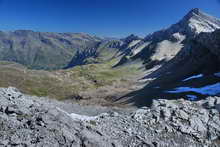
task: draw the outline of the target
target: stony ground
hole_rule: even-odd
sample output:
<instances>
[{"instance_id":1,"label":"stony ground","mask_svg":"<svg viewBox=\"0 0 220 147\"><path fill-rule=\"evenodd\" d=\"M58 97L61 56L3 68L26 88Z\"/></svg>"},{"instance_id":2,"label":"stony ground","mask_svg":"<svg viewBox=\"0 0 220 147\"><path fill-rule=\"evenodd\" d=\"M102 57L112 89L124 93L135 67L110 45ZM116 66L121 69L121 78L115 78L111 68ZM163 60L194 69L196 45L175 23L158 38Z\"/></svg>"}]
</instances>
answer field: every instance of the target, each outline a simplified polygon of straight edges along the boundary
<instances>
[{"instance_id":1,"label":"stony ground","mask_svg":"<svg viewBox=\"0 0 220 147\"><path fill-rule=\"evenodd\" d=\"M185 147L192 146L219 146L220 126L219 107L220 101L220 97L210 97L205 100L194 102L187 101L182 99L178 100L155 100L151 108L145 107L140 109L128 108L122 110L119 108L113 108L81 106L75 104L59 102L52 100L24 95L14 88L2 89L0 91L0 146L52 146L93 147L160 147L181 146Z\"/></svg>"}]
</instances>

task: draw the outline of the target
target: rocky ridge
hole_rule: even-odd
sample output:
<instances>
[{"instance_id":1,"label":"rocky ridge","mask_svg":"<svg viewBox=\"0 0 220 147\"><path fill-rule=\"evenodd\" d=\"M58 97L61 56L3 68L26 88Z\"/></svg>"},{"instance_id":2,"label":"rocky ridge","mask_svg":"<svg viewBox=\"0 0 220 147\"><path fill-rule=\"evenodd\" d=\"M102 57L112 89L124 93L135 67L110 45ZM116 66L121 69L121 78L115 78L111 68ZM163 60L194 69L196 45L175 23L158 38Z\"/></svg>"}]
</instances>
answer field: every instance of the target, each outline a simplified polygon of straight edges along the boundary
<instances>
[{"instance_id":1,"label":"rocky ridge","mask_svg":"<svg viewBox=\"0 0 220 147\"><path fill-rule=\"evenodd\" d=\"M59 146L90 147L94 146L107 147L114 147L127 146L134 147L177 146L218 146L220 131L220 116L219 118L220 101L220 97L208 97L207 99L195 102L183 100L155 100L152 106L126 112L120 112L111 111L94 116L80 115L76 111L68 112L62 109L61 105L65 106L65 103L60 102L58 106L56 101L48 101L44 98L40 98L24 95L14 88L0 88L0 95L1 100L0 107L0 146Z\"/></svg>"},{"instance_id":2,"label":"rocky ridge","mask_svg":"<svg viewBox=\"0 0 220 147\"><path fill-rule=\"evenodd\" d=\"M193 39L203 32L208 33L212 32L220 28L220 20L203 12L200 9L197 8L193 9L183 17L180 21L175 24L174 24L169 27L153 33L148 35L143 39L138 42L133 48L133 50L137 50L132 54L127 54L123 57L118 65L122 65L126 63L141 59L147 69L154 67L156 65L160 65L171 60L174 57L189 43L188 40Z\"/></svg>"},{"instance_id":3,"label":"rocky ridge","mask_svg":"<svg viewBox=\"0 0 220 147\"><path fill-rule=\"evenodd\" d=\"M147 72L142 80L146 81L146 84L144 88L137 91L132 92L123 97L130 97L127 100L128 103L134 103L139 107L145 105L145 100L146 96L150 105L153 99L161 98L172 99L177 99L181 97L187 99L192 95L198 99L203 99L211 94L193 91L191 88L203 88L212 85L219 84L219 77L214 75L220 71L220 55L219 48L220 36L219 29L220 20L202 12L198 9L193 9L179 22L173 25L169 28L150 35L151 37L144 38L148 41L152 40L147 47L146 47L133 57L130 57L130 62L141 58ZM183 88L187 87L189 90L172 93L167 92L180 87ZM202 77L185 81L183 80L197 75L203 75ZM220 94L216 92L214 95Z\"/></svg>"},{"instance_id":4,"label":"rocky ridge","mask_svg":"<svg viewBox=\"0 0 220 147\"><path fill-rule=\"evenodd\" d=\"M186 35L186 36L191 38L196 36L197 35L202 32L212 32L220 28L220 21L219 19L209 15L197 8L195 8L188 12L180 21L175 24L174 24L167 28L154 33L147 36L145 38L146 41L154 41L158 40L171 39L172 41L172 37L177 39L178 41L178 37L172 36L176 33L178 33L182 35Z\"/></svg>"}]
</instances>

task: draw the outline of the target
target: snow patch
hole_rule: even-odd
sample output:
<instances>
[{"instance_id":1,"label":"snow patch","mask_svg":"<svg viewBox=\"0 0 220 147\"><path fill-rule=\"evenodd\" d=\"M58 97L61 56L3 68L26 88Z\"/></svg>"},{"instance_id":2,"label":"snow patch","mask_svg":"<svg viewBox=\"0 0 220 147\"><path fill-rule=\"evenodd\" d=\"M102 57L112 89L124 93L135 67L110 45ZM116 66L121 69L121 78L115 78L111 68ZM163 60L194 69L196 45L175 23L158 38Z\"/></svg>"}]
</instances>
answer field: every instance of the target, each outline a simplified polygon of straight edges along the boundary
<instances>
[{"instance_id":1,"label":"snow patch","mask_svg":"<svg viewBox=\"0 0 220 147\"><path fill-rule=\"evenodd\" d=\"M130 48L131 48L138 44L141 40L135 40L131 42L128 46Z\"/></svg>"},{"instance_id":2,"label":"snow patch","mask_svg":"<svg viewBox=\"0 0 220 147\"><path fill-rule=\"evenodd\" d=\"M71 113L70 116L72 119L80 121L89 121L94 120L92 121L97 120L100 118L101 118L105 117L110 115L107 113L103 113L99 115L95 116L91 116L81 115L73 113Z\"/></svg>"},{"instance_id":3,"label":"snow patch","mask_svg":"<svg viewBox=\"0 0 220 147\"><path fill-rule=\"evenodd\" d=\"M153 88L155 89L159 89L161 87L157 86L155 87Z\"/></svg>"},{"instance_id":4,"label":"snow patch","mask_svg":"<svg viewBox=\"0 0 220 147\"><path fill-rule=\"evenodd\" d=\"M138 53L144 49L144 48L150 44L150 42L146 42L148 43L145 43L132 50L133 54L134 55L138 54Z\"/></svg>"},{"instance_id":5,"label":"snow patch","mask_svg":"<svg viewBox=\"0 0 220 147\"><path fill-rule=\"evenodd\" d=\"M220 77L220 72L216 73L214 73L214 76L219 77Z\"/></svg>"},{"instance_id":6,"label":"snow patch","mask_svg":"<svg viewBox=\"0 0 220 147\"><path fill-rule=\"evenodd\" d=\"M70 116L72 119L81 121L85 121L96 120L98 116L89 116L81 115L73 113L71 113Z\"/></svg>"},{"instance_id":7,"label":"snow patch","mask_svg":"<svg viewBox=\"0 0 220 147\"><path fill-rule=\"evenodd\" d=\"M164 91L167 93L177 93L190 92L194 92L199 93L205 95L215 95L220 93L220 83L216 83L216 84L204 86L205 87L198 88L184 87L180 87L176 88L172 91Z\"/></svg>"},{"instance_id":8,"label":"snow patch","mask_svg":"<svg viewBox=\"0 0 220 147\"><path fill-rule=\"evenodd\" d=\"M180 34L178 31L176 34L175 32L172 36L178 40L179 42L183 41L186 37L187 36Z\"/></svg>"},{"instance_id":9,"label":"snow patch","mask_svg":"<svg viewBox=\"0 0 220 147\"><path fill-rule=\"evenodd\" d=\"M200 19L199 20L195 19L190 19L190 21L189 25L192 29L193 30L198 34L202 32L212 32L219 28L219 26L217 24L210 22Z\"/></svg>"},{"instance_id":10,"label":"snow patch","mask_svg":"<svg viewBox=\"0 0 220 147\"><path fill-rule=\"evenodd\" d=\"M178 42L174 43L168 40L165 40L157 44L157 46L156 46L154 55L151 58L151 60L156 60L160 61L164 60L168 61L175 57L178 53L183 47L183 45L182 44Z\"/></svg>"},{"instance_id":11,"label":"snow patch","mask_svg":"<svg viewBox=\"0 0 220 147\"><path fill-rule=\"evenodd\" d=\"M187 95L187 98L192 101L197 100L199 98L197 96L193 95Z\"/></svg>"},{"instance_id":12,"label":"snow patch","mask_svg":"<svg viewBox=\"0 0 220 147\"><path fill-rule=\"evenodd\" d=\"M95 120L101 117L107 116L108 114L107 113L103 113L99 115L95 116L91 116L81 115L73 113L69 113L58 107L56 107L56 109L62 112L67 115L74 120L79 121L88 121Z\"/></svg>"},{"instance_id":13,"label":"snow patch","mask_svg":"<svg viewBox=\"0 0 220 147\"><path fill-rule=\"evenodd\" d=\"M204 76L203 74L198 74L200 75L195 75L190 77L183 80L182 79L183 82L193 79L200 78Z\"/></svg>"}]
</instances>

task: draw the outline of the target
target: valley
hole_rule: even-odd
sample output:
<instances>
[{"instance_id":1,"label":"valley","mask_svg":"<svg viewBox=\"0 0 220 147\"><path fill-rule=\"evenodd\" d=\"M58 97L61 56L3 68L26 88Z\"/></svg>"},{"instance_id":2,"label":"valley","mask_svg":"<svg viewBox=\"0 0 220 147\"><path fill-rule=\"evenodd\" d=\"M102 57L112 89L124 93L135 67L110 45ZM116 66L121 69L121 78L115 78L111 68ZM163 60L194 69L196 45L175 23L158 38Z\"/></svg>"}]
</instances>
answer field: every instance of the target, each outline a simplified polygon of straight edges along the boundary
<instances>
[{"instance_id":1,"label":"valley","mask_svg":"<svg viewBox=\"0 0 220 147\"><path fill-rule=\"evenodd\" d=\"M15 87L19 87L21 91L27 94L39 96L47 96L61 100L67 100L71 99L84 104L112 105L120 103L123 105L132 103L136 107L150 105L153 99L161 98L172 99L183 98L188 99L188 95L202 99L208 96L208 94L202 94L191 90L182 92L168 92L180 87L199 88L208 85L212 85L219 82L219 78L213 75L219 71L219 53L218 49L220 20L209 15L196 8L192 10L187 14L178 22L165 29L148 35L144 38L132 35L122 39L107 39L80 33L72 33L67 34L63 33L45 33L29 31L2 32L0 38L0 42L2 41L2 49L1 60L8 61L0 63L1 71L1 77L0 86L5 87L11 86ZM200 74L205 75L197 79L192 79L185 81L181 80ZM68 51L72 57L66 58L67 56L60 53L60 51ZM44 51L46 51L41 58L38 53L45 47ZM56 61L67 62L61 66ZM51 41L46 42L42 39L46 38ZM25 62L22 61L22 56L26 57ZM8 41L7 45L4 40L7 38ZM39 49L35 44L42 46ZM215 43L215 47L209 46ZM31 61L33 59L40 59L39 61L35 60ZM9 51L10 55L4 52ZM56 50L52 50L55 46Z\"/></svg>"},{"instance_id":2,"label":"valley","mask_svg":"<svg viewBox=\"0 0 220 147\"><path fill-rule=\"evenodd\" d=\"M1 100L0 107L0 146L29 146L33 145L40 146L46 146L113 147L129 146L134 147L181 146L219 146L220 138L220 97L220 19L213 17L197 8L190 11L178 22L166 28L147 35L143 38L133 35L121 39L92 36L84 33L61 33L37 32L29 30L23 30L0 32L0 88L0 96Z\"/></svg>"},{"instance_id":3,"label":"valley","mask_svg":"<svg viewBox=\"0 0 220 147\"><path fill-rule=\"evenodd\" d=\"M28 69L20 64L9 62L1 62L0 67L0 77L1 75L0 84L1 87L18 87L23 92L30 95L34 95L42 97L48 97L60 100L71 100L75 102L94 105L94 104L101 105L112 105L116 98L120 97L124 94L128 93L135 89L138 89L136 85L137 83L137 79L142 75L142 71L138 69L139 67L138 65L134 65L112 69L112 64L116 61L111 61L111 62L99 64L91 64L80 66L74 68L63 70L50 71L38 70L34 70Z\"/></svg>"}]
</instances>

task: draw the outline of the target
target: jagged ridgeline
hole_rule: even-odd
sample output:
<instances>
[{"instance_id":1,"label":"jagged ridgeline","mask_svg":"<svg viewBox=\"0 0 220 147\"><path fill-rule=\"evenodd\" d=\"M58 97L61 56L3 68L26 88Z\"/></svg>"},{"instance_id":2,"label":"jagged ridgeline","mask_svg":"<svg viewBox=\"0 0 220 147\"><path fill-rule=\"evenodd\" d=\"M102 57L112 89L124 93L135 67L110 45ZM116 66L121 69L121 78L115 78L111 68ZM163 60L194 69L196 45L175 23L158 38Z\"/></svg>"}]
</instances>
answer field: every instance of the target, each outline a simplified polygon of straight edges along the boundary
<instances>
[{"instance_id":1,"label":"jagged ridgeline","mask_svg":"<svg viewBox=\"0 0 220 147\"><path fill-rule=\"evenodd\" d=\"M220 20L209 15L196 8L197 9L193 9L178 22L179 23L174 24L167 28L153 33L148 35L143 39L136 42L135 46L133 47L132 52L123 57L119 65L122 65L128 62L131 62L136 60L139 59L143 60L145 65L147 69L152 67L158 64L160 64L168 61L177 55L182 48L187 44L189 44L188 40L190 40L194 38L199 34L202 32L212 32L220 28ZM137 39L132 39L135 40L139 40Z\"/></svg>"},{"instance_id":2,"label":"jagged ridgeline","mask_svg":"<svg viewBox=\"0 0 220 147\"><path fill-rule=\"evenodd\" d=\"M220 35L219 37L220 20L205 13L198 9L193 9L181 20L177 23L165 29L149 35L142 40L142 44L147 44L139 53L129 56L123 57L120 65L126 64L141 60L145 68L148 72L142 80L148 81L144 88L140 90L127 95L132 98L127 102L129 103L134 102L141 107L147 103L151 104L152 100L156 98L177 99L181 97L188 99L193 99L195 100L205 98L210 95L218 95L220 91L218 85L220 80L218 74L220 70L219 49Z\"/></svg>"},{"instance_id":3,"label":"jagged ridgeline","mask_svg":"<svg viewBox=\"0 0 220 147\"><path fill-rule=\"evenodd\" d=\"M94 147L153 147L206 146L217 147L220 143L220 44L220 20L209 15L198 9L193 9L177 23L167 28L148 35L144 38L132 35L122 39L108 38L101 38L81 33L47 33L28 31L0 32L0 81L0 87L10 87L8 88L0 88L0 146L59 146Z\"/></svg>"},{"instance_id":4,"label":"jagged ridgeline","mask_svg":"<svg viewBox=\"0 0 220 147\"><path fill-rule=\"evenodd\" d=\"M69 68L79 65L83 65L91 63L98 63L110 60L117 57L122 53L121 50L125 48L127 42L117 39L99 38L95 36L91 36L87 34L79 33L63 33L41 32L37 32L26 30L19 30L11 32L0 32L0 60L5 61L16 62L25 66L32 69L47 69L45 70Z\"/></svg>"},{"instance_id":5,"label":"jagged ridgeline","mask_svg":"<svg viewBox=\"0 0 220 147\"><path fill-rule=\"evenodd\" d=\"M220 21L217 19L202 12L198 9L193 9L180 21L168 28L146 36L144 39L138 37L134 35L131 35L124 39L104 38L89 35L82 33L61 33L37 32L25 30L21 30L10 32L0 32L0 60L16 62L26 66L32 69L58 69L69 68L78 65L82 65L92 63L98 63L115 58L121 61L117 65L117 66L139 59L143 60L147 68L151 68L153 65L161 63L163 61L168 61L178 53L186 42L182 42L197 35L202 32L211 32L220 27Z\"/></svg>"},{"instance_id":6,"label":"jagged ridgeline","mask_svg":"<svg viewBox=\"0 0 220 147\"><path fill-rule=\"evenodd\" d=\"M178 93L174 89L181 87L188 87L198 88L218 84L219 80L215 75L220 72L219 67L219 38L220 20L205 13L198 9L193 9L188 13L178 22L165 29L152 33L143 38L133 35L121 39L97 37L82 33L55 33L26 31L22 30L11 32L0 32L0 60L9 62L1 62L0 68L1 68L0 74L2 78L0 80L0 86L5 87L10 86L19 87L23 92L40 96L48 96L64 99L76 96L81 98L92 99L91 97L102 98L106 98L114 101L125 98L129 103L133 102L137 105L145 105L156 97L176 98L183 97L185 98L190 97L204 98L208 95L197 91L186 91ZM54 71L31 70L27 70L26 67L33 69L45 69ZM183 80L192 77L198 77L198 75L203 75L198 78L193 78L185 81ZM18 64L14 64L10 62L17 62Z\"/></svg>"}]
</instances>

